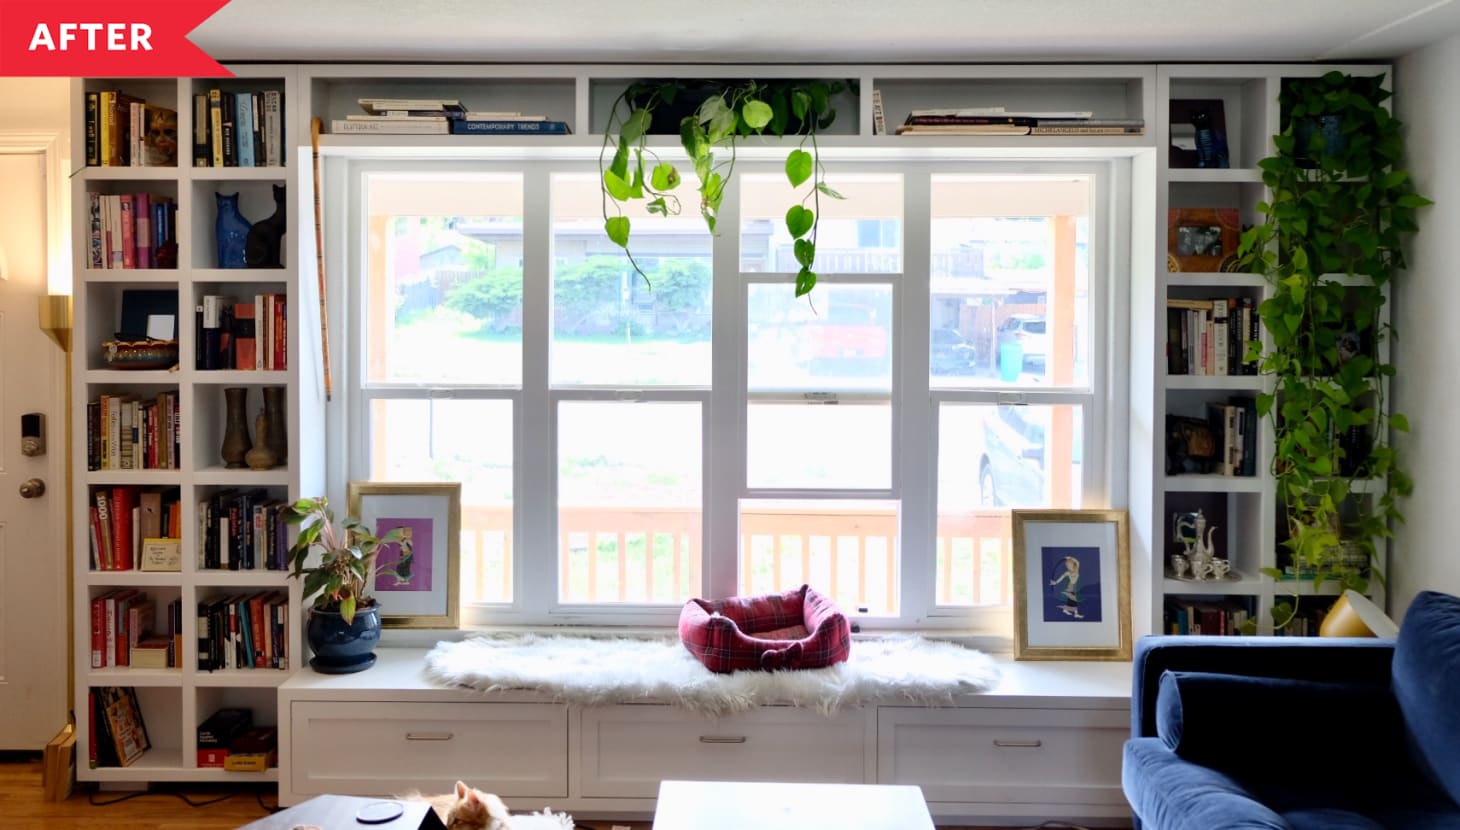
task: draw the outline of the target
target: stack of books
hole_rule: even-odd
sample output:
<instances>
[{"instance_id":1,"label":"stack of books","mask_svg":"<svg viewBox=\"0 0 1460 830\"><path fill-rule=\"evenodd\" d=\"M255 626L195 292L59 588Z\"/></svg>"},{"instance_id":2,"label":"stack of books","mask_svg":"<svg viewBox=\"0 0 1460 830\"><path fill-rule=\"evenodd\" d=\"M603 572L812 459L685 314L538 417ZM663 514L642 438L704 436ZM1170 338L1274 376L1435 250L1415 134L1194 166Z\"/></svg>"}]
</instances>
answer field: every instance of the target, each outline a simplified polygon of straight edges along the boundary
<instances>
[{"instance_id":1,"label":"stack of books","mask_svg":"<svg viewBox=\"0 0 1460 830\"><path fill-rule=\"evenodd\" d=\"M331 121L331 132L337 134L375 134L379 135L432 134L571 134L567 122L550 120L544 115L524 114L520 112L470 111L457 99L439 99L359 98L358 102L365 113Z\"/></svg>"},{"instance_id":2,"label":"stack of books","mask_svg":"<svg viewBox=\"0 0 1460 830\"><path fill-rule=\"evenodd\" d=\"M1003 107L977 107L973 108L928 109L912 110L903 124L896 129L896 134L991 135L1139 135L1144 134L1144 120L1139 118L1095 118L1092 111L1035 112L1031 111L1008 111Z\"/></svg>"}]
</instances>

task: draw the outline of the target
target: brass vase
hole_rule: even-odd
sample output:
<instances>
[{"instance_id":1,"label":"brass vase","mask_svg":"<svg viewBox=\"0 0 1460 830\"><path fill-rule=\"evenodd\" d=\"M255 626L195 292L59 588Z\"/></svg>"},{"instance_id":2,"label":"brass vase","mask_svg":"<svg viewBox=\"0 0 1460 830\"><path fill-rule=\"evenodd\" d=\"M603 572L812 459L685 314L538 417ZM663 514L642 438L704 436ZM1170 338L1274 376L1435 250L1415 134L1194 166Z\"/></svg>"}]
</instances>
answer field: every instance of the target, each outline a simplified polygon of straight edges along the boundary
<instances>
[{"instance_id":1,"label":"brass vase","mask_svg":"<svg viewBox=\"0 0 1460 830\"><path fill-rule=\"evenodd\" d=\"M273 449L269 446L270 440L270 427L266 412L260 411L256 418L255 436L256 442L253 446L245 455L245 462L250 469L260 471L272 469L277 461L277 457Z\"/></svg>"},{"instance_id":2,"label":"brass vase","mask_svg":"<svg viewBox=\"0 0 1460 830\"><path fill-rule=\"evenodd\" d=\"M245 457L251 446L246 420L247 389L243 387L228 387L224 390L226 405L226 424L221 450L221 456L227 469L245 469Z\"/></svg>"}]
</instances>

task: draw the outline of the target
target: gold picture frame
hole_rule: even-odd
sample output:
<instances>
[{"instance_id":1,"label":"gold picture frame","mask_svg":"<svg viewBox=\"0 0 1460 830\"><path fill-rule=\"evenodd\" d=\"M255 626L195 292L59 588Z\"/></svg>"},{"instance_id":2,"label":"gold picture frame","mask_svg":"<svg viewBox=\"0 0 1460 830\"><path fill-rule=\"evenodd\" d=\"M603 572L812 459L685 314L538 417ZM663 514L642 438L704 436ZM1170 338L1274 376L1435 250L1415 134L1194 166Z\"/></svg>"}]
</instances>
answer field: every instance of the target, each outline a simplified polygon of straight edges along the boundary
<instances>
[{"instance_id":1,"label":"gold picture frame","mask_svg":"<svg viewBox=\"0 0 1460 830\"><path fill-rule=\"evenodd\" d=\"M1240 242L1241 228L1239 211L1234 208L1174 208L1168 210L1168 247L1167 266L1168 272L1235 272L1239 266L1238 250Z\"/></svg>"},{"instance_id":2,"label":"gold picture frame","mask_svg":"<svg viewBox=\"0 0 1460 830\"><path fill-rule=\"evenodd\" d=\"M1109 509L1081 510L1013 510L1014 656L1015 660L1131 660L1132 650L1128 511Z\"/></svg>"},{"instance_id":3,"label":"gold picture frame","mask_svg":"<svg viewBox=\"0 0 1460 830\"><path fill-rule=\"evenodd\" d=\"M460 502L461 484L456 482L382 482L350 481L347 487L348 512L378 536L395 527L410 527L414 541L414 561L408 581L403 582L392 576L376 576L367 590L380 605L382 626L389 628L411 628L454 629L459 627L460 537L461 533Z\"/></svg>"}]
</instances>

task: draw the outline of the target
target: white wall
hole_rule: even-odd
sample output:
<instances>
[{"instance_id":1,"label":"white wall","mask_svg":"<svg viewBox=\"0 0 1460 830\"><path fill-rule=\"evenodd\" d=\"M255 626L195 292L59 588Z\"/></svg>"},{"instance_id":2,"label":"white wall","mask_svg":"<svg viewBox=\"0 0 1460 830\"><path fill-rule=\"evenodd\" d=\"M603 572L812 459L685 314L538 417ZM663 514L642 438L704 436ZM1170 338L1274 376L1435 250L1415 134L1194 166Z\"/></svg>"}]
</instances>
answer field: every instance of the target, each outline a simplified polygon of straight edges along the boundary
<instances>
[{"instance_id":1,"label":"white wall","mask_svg":"<svg viewBox=\"0 0 1460 830\"><path fill-rule=\"evenodd\" d=\"M1460 386L1455 380L1460 361L1460 340L1455 337L1460 290L1455 242L1460 223L1460 156L1455 152L1460 135L1460 107L1456 107L1454 83L1460 76L1460 35L1399 59L1395 73L1395 112L1406 124L1407 163L1420 192L1437 203L1419 213L1420 232L1411 241L1408 272L1395 281L1393 320L1399 334L1391 355L1401 370L1394 384L1393 409L1408 416L1412 433L1395 437L1402 463L1414 477L1414 495L1400 505L1408 521L1397 527L1390 568L1390 613L1398 621L1417 592L1428 589L1460 594L1460 511L1456 498L1460 475L1460 431L1456 431L1460 407Z\"/></svg>"},{"instance_id":2,"label":"white wall","mask_svg":"<svg viewBox=\"0 0 1460 830\"><path fill-rule=\"evenodd\" d=\"M0 132L67 131L70 82L67 78L0 78Z\"/></svg>"}]
</instances>

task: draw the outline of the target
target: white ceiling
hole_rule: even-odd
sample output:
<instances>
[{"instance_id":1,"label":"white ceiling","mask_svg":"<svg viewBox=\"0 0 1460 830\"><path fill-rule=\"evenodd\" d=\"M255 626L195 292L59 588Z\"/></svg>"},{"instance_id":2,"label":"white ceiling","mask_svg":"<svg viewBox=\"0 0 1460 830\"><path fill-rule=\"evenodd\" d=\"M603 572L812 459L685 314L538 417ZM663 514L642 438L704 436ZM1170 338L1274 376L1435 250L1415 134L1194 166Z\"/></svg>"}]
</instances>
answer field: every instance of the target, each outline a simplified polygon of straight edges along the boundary
<instances>
[{"instance_id":1,"label":"white ceiling","mask_svg":"<svg viewBox=\"0 0 1460 830\"><path fill-rule=\"evenodd\" d=\"M196 30L192 40L216 58L227 60L329 61L891 63L1057 61L1274 61L1391 59L1460 32L1460 3L1453 0L716 0L595 0L233 0Z\"/></svg>"}]
</instances>

